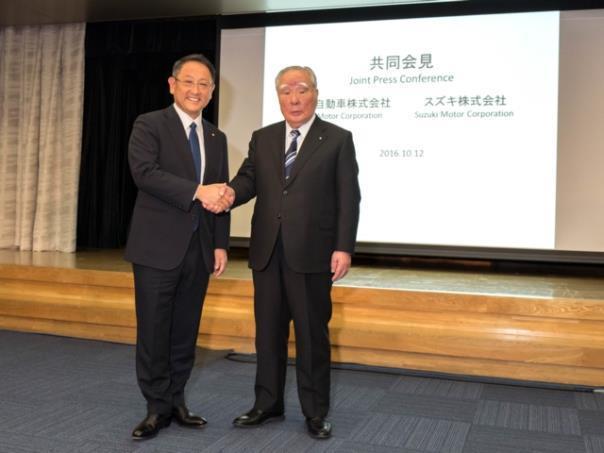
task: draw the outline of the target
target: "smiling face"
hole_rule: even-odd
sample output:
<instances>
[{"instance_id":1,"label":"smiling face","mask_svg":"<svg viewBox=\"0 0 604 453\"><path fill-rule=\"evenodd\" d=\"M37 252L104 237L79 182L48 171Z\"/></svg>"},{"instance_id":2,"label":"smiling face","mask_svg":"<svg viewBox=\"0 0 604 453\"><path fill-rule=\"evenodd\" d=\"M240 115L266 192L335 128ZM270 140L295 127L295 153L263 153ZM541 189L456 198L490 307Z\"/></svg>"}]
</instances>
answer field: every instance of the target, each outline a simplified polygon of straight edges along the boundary
<instances>
[{"instance_id":1,"label":"smiling face","mask_svg":"<svg viewBox=\"0 0 604 453\"><path fill-rule=\"evenodd\" d=\"M286 121L292 128L296 129L311 119L315 112L317 104L318 95L318 91L309 73L304 70L292 69L283 73L277 81L277 92L281 111Z\"/></svg>"},{"instance_id":2,"label":"smiling face","mask_svg":"<svg viewBox=\"0 0 604 453\"><path fill-rule=\"evenodd\" d=\"M195 61L188 61L182 65L179 71L175 76L171 76L168 80L171 95L173 95L175 104L191 117L192 119L196 118L211 100L214 86L210 70L202 63Z\"/></svg>"}]
</instances>

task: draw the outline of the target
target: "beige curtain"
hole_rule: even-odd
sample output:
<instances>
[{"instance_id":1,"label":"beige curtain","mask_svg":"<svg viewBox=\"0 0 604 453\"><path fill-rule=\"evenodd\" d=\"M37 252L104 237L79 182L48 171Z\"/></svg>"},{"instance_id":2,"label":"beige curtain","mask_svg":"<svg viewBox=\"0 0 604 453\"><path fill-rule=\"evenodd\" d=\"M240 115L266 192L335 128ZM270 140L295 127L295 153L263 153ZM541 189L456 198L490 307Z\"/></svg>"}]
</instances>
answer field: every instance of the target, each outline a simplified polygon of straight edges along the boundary
<instances>
[{"instance_id":1,"label":"beige curtain","mask_svg":"<svg viewBox=\"0 0 604 453\"><path fill-rule=\"evenodd\" d=\"M75 252L79 169L81 148L84 77L84 46L85 24L61 25L0 28L0 248L14 248L22 250Z\"/></svg>"}]
</instances>

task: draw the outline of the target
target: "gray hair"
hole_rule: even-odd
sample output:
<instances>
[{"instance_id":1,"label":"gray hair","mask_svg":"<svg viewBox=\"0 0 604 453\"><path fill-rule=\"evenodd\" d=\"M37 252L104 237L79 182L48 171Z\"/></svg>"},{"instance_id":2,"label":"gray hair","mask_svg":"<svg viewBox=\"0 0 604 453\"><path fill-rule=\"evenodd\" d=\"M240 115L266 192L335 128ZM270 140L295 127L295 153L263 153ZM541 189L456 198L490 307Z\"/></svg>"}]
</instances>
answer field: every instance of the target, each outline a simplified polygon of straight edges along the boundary
<instances>
[{"instance_id":1,"label":"gray hair","mask_svg":"<svg viewBox=\"0 0 604 453\"><path fill-rule=\"evenodd\" d=\"M314 72L310 67L304 66L289 66L280 70L275 79L275 86L277 90L279 87L279 82L281 78L286 72L294 70L306 72L309 76L312 84L312 88L317 89L317 80L316 76Z\"/></svg>"}]
</instances>

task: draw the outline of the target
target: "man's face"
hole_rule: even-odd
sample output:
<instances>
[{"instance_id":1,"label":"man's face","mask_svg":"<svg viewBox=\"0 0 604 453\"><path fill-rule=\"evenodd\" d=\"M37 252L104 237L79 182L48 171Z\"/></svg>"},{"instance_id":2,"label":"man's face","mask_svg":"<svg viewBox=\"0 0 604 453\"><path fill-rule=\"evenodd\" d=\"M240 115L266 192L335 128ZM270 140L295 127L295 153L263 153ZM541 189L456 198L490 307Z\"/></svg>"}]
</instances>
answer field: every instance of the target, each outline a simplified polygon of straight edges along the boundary
<instances>
[{"instance_id":1,"label":"man's face","mask_svg":"<svg viewBox=\"0 0 604 453\"><path fill-rule=\"evenodd\" d=\"M277 84L277 92L281 111L288 124L293 128L297 128L308 121L314 114L317 105L318 91L313 85L310 76L306 71L296 70L290 70L283 74Z\"/></svg>"},{"instance_id":2,"label":"man's face","mask_svg":"<svg viewBox=\"0 0 604 453\"><path fill-rule=\"evenodd\" d=\"M204 65L196 61L187 61L181 68L176 77L172 76L168 79L170 90L176 104L193 119L197 117L206 106L211 99L214 88L214 84L209 69Z\"/></svg>"}]
</instances>

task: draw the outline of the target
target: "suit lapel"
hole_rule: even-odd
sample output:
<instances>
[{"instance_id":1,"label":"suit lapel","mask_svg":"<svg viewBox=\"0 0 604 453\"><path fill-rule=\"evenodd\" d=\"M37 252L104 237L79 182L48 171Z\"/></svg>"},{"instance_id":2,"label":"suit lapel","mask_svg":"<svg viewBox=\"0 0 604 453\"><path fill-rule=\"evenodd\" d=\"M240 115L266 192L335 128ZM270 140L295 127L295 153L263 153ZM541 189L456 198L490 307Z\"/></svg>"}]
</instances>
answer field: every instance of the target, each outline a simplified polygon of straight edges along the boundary
<instances>
[{"instance_id":1,"label":"suit lapel","mask_svg":"<svg viewBox=\"0 0 604 453\"><path fill-rule=\"evenodd\" d=\"M285 158L285 151L284 147L285 143L285 130L286 132L285 121L277 124L277 133L273 134L271 140L270 149L274 150L272 153L272 160L278 175L279 175L282 186L285 184L284 168Z\"/></svg>"},{"instance_id":2,"label":"suit lapel","mask_svg":"<svg viewBox=\"0 0 604 453\"><path fill-rule=\"evenodd\" d=\"M166 114L166 123L170 134L173 138L174 147L174 151L177 155L178 160L184 163L185 176L189 179L196 180L196 174L192 155L187 136L183 128L183 125L173 106L170 106L165 110Z\"/></svg>"},{"instance_id":3,"label":"suit lapel","mask_svg":"<svg viewBox=\"0 0 604 453\"><path fill-rule=\"evenodd\" d=\"M216 175L218 163L222 161L217 155L216 136L216 132L213 126L205 120L202 120L205 154L205 170L203 180L203 184L207 181L214 181L213 175Z\"/></svg>"},{"instance_id":4,"label":"suit lapel","mask_svg":"<svg viewBox=\"0 0 604 453\"><path fill-rule=\"evenodd\" d=\"M325 125L319 117L316 117L308 132L307 136L304 140L294 163L288 180L285 185L291 184L304 166L312 157L326 139L325 130Z\"/></svg>"}]
</instances>

